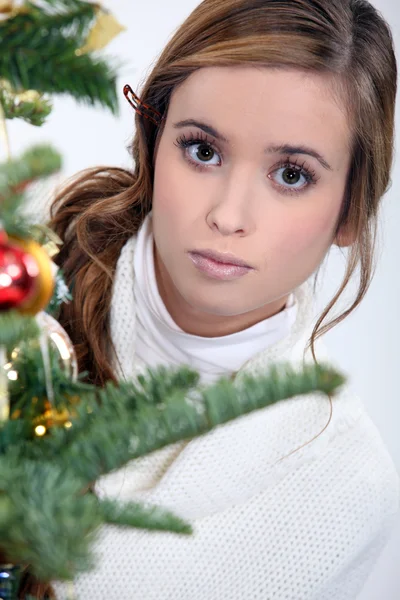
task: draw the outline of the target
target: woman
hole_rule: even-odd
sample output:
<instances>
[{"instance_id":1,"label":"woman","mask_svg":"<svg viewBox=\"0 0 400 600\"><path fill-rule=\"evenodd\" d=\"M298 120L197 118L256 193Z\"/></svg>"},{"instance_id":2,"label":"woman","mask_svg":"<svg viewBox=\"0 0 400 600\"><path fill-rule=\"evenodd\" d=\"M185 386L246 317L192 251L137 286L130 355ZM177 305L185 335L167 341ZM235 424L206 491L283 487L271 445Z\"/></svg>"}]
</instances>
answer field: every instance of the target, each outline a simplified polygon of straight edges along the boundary
<instances>
[{"instance_id":1,"label":"woman","mask_svg":"<svg viewBox=\"0 0 400 600\"><path fill-rule=\"evenodd\" d=\"M89 380L102 385L109 379L132 378L148 366L189 364L198 370L205 384L227 374L237 381L246 373L264 372L271 362L312 360L315 340L348 315L362 300L371 281L377 212L390 180L397 73L390 29L380 15L366 0L204 0L188 17L165 47L147 80L136 105L129 87L124 91L136 110L137 131L133 143L134 173L115 168L97 168L84 173L64 190L54 202L52 226L65 242L57 260L73 290L74 301L63 309L61 321L77 347L81 369L89 372ZM399 481L392 460L358 397L347 387L329 403L320 395L299 396L231 423L195 440L173 444L100 481L97 492L124 500L145 500L171 509L194 524L194 536L103 528L97 545L97 568L75 582L79 599L140 600L198 599L355 600L387 540L393 517L399 507ZM336 296L315 323L311 277L316 275L332 244L349 250L346 275ZM349 310L319 329L359 265L361 274L357 296ZM64 586L57 586L58 597L65 597ZM318 358L327 356L318 341Z\"/></svg>"}]
</instances>

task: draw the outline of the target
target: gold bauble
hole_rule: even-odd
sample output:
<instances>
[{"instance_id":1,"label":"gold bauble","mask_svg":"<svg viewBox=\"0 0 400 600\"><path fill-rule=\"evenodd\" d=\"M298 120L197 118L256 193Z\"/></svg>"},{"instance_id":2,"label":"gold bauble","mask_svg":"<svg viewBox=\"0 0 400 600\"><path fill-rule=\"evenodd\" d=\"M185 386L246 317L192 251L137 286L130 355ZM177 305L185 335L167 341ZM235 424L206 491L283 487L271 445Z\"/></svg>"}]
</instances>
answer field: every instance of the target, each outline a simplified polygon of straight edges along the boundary
<instances>
[{"instance_id":1,"label":"gold bauble","mask_svg":"<svg viewBox=\"0 0 400 600\"><path fill-rule=\"evenodd\" d=\"M9 236L9 241L17 246L21 247L24 251L32 256L37 264L39 272L35 280L35 289L33 294L30 294L26 300L18 306L18 312L25 314L34 315L46 308L52 297L55 285L52 267L52 262L48 254L38 243L33 240L25 240Z\"/></svg>"}]
</instances>

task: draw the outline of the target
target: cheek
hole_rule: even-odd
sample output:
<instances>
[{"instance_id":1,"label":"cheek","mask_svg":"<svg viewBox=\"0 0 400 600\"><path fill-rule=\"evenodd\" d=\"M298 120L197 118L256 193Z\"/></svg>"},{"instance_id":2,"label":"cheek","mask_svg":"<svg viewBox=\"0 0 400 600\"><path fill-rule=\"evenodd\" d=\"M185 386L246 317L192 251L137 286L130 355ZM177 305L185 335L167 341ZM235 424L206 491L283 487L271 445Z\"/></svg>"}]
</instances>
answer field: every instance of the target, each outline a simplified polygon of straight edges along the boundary
<instances>
[{"instance_id":1,"label":"cheek","mask_svg":"<svg viewBox=\"0 0 400 600\"><path fill-rule=\"evenodd\" d=\"M331 244L333 237L338 208L327 210L325 206L323 211L316 212L315 209L306 217L303 213L301 217L293 215L293 218L286 218L284 223L280 229L276 234L274 247L275 253L279 256L285 256L294 261L298 260L306 256L318 258L322 258Z\"/></svg>"},{"instance_id":2,"label":"cheek","mask_svg":"<svg viewBox=\"0 0 400 600\"><path fill-rule=\"evenodd\" d=\"M179 165L176 156L173 156L173 152L164 152L161 143L155 167L153 194L153 213L169 220L176 214L179 214L188 206L190 198L190 185L187 181L187 175Z\"/></svg>"}]
</instances>

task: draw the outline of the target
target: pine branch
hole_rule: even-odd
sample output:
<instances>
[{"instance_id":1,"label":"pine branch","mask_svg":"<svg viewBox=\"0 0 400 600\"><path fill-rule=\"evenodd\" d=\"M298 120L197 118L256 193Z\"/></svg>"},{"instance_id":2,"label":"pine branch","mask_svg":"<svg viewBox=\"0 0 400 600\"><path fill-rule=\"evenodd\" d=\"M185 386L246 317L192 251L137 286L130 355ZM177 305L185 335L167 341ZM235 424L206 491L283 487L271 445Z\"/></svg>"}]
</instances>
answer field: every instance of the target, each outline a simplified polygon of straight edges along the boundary
<instances>
[{"instance_id":1,"label":"pine branch","mask_svg":"<svg viewBox=\"0 0 400 600\"><path fill-rule=\"evenodd\" d=\"M102 521L102 517L97 498L92 494L82 494L82 483L73 476L70 470L65 471L47 461L43 464L9 458L0 460L0 528L1 550L15 563L30 564L35 575L40 579L47 580L55 578L70 580L77 573L85 571L93 566L93 559L90 554L90 548L94 540L96 532Z\"/></svg>"},{"instance_id":2,"label":"pine branch","mask_svg":"<svg viewBox=\"0 0 400 600\"><path fill-rule=\"evenodd\" d=\"M67 34L81 39L87 35L87 30L92 23L95 17L97 8L95 4L78 0L45 0L40 7L36 4L30 3L30 16L34 19L36 28L41 27L44 29L57 29Z\"/></svg>"},{"instance_id":3,"label":"pine branch","mask_svg":"<svg viewBox=\"0 0 400 600\"><path fill-rule=\"evenodd\" d=\"M21 211L25 199L23 192L26 186L37 179L53 174L61 168L61 155L49 145L38 145L29 149L18 158L0 164L0 192L1 214L1 228L5 230L8 235L26 239L35 237L31 224Z\"/></svg>"},{"instance_id":4,"label":"pine branch","mask_svg":"<svg viewBox=\"0 0 400 600\"><path fill-rule=\"evenodd\" d=\"M84 45L89 26L96 6L86 3L82 6L74 3L71 11L55 15L45 14L37 9L16 16L0 24L0 77L8 79L15 89L34 89L43 93L68 94L83 102L93 105L98 103L110 109L115 115L119 110L116 93L116 70L107 63L91 54L79 54L79 49Z\"/></svg>"},{"instance_id":5,"label":"pine branch","mask_svg":"<svg viewBox=\"0 0 400 600\"><path fill-rule=\"evenodd\" d=\"M0 197L1 209L2 207L1 216L1 228L5 230L8 235L18 238L27 239L30 237L31 227L29 223L19 210L22 206L25 200L23 193L13 193L9 192L9 195L4 199Z\"/></svg>"},{"instance_id":6,"label":"pine branch","mask_svg":"<svg viewBox=\"0 0 400 600\"><path fill-rule=\"evenodd\" d=\"M123 505L108 499L100 500L100 509L104 522L108 524L122 526L127 526L141 529L163 531L168 531L181 534L189 534L193 533L192 527L169 511L164 510L156 506L154 506L130 502Z\"/></svg>"},{"instance_id":7,"label":"pine branch","mask_svg":"<svg viewBox=\"0 0 400 600\"><path fill-rule=\"evenodd\" d=\"M189 382L178 388L169 390L162 402L155 403L150 399L139 395L134 384L125 384L119 387L110 384L100 391L87 392L74 407L74 414L69 418L73 426L67 430L61 427L51 429L51 435L22 444L22 439L15 440L15 444L24 456L35 459L45 456L57 456L58 464L71 469L88 485L103 475L121 467L131 460L178 441L192 438L207 432L219 425L243 415L297 395L319 392L332 394L346 379L336 371L323 363L319 366L307 365L302 372L298 372L290 366L285 364L271 367L266 375L255 378L247 377L240 386L223 378L205 389L199 388L188 391ZM185 371L191 377L189 368L183 366L180 377L183 382ZM0 447L3 433L0 429ZM7 433L8 423L3 427ZM159 378L163 377L161 368Z\"/></svg>"},{"instance_id":8,"label":"pine branch","mask_svg":"<svg viewBox=\"0 0 400 600\"><path fill-rule=\"evenodd\" d=\"M0 198L2 199L1 214L3 223L7 216L7 211L15 212L15 206L14 201L7 203L7 196L19 193L19 189L25 184L54 173L60 170L61 166L61 156L54 148L46 144L41 144L33 147L24 152L19 158L5 162L0 164Z\"/></svg>"},{"instance_id":9,"label":"pine branch","mask_svg":"<svg viewBox=\"0 0 400 600\"><path fill-rule=\"evenodd\" d=\"M25 316L20 314L16 311L10 311L0 312L0 345L5 346L10 349L14 348L17 344L23 340L28 340L36 338L39 334L39 329L35 320L33 317Z\"/></svg>"},{"instance_id":10,"label":"pine branch","mask_svg":"<svg viewBox=\"0 0 400 600\"><path fill-rule=\"evenodd\" d=\"M99 59L92 58L88 55L75 56L75 47L72 52L61 40L50 40L42 47L38 47L34 53L21 49L17 50L12 56L0 56L0 76L5 77L9 74L11 83L17 87L36 89L41 92L55 94L67 94L72 96L78 101L92 106L99 104L109 109L117 115L118 107L116 91L116 76L114 68ZM42 68L37 68L42 54L46 54L46 61Z\"/></svg>"},{"instance_id":11,"label":"pine branch","mask_svg":"<svg viewBox=\"0 0 400 600\"><path fill-rule=\"evenodd\" d=\"M83 44L89 28L92 23L96 13L96 5L87 2L70 0L52 2L45 0L40 7L37 3L27 2L28 11L19 13L13 17L0 22L0 49L16 49L20 47L30 46L32 42L34 43L49 32L58 32L75 39L77 44Z\"/></svg>"},{"instance_id":12,"label":"pine branch","mask_svg":"<svg viewBox=\"0 0 400 600\"><path fill-rule=\"evenodd\" d=\"M109 524L158 531L169 531L181 534L192 534L192 529L190 525L170 512L147 504L129 503L119 506L115 502L107 500L100 501L93 493L82 493L82 484L74 475L71 469L60 469L58 465L48 462L40 463L10 457L6 460L0 458L0 528L1 550L15 564L29 564L31 570L37 578L44 580L58 579L65 580L72 580L74 576L91 568L94 564L92 547L101 524Z\"/></svg>"},{"instance_id":13,"label":"pine branch","mask_svg":"<svg viewBox=\"0 0 400 600\"><path fill-rule=\"evenodd\" d=\"M65 281L62 269L58 269L55 278L55 283L54 292L49 304L46 308L46 312L55 318L57 318L57 315L62 304L70 302L72 300L72 296L68 287Z\"/></svg>"},{"instance_id":14,"label":"pine branch","mask_svg":"<svg viewBox=\"0 0 400 600\"><path fill-rule=\"evenodd\" d=\"M35 126L42 126L52 109L52 105L48 99L40 97L30 101L20 101L18 96L13 97L2 92L0 96L0 101L3 107L4 114L5 118L9 120L19 118L24 120L28 123Z\"/></svg>"}]
</instances>

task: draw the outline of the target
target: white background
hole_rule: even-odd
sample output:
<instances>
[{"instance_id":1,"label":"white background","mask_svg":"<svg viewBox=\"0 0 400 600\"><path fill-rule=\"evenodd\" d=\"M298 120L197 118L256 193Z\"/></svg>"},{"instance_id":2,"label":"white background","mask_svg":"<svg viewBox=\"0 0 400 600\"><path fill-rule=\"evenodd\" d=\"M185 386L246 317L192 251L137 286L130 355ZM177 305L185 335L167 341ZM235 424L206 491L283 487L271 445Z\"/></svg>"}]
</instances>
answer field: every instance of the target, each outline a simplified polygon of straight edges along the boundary
<instances>
[{"instance_id":1,"label":"white background","mask_svg":"<svg viewBox=\"0 0 400 600\"><path fill-rule=\"evenodd\" d=\"M132 167L130 157L126 149L134 132L134 112L122 95L123 84L129 83L136 91L165 44L189 13L199 4L200 0L149 0L145 2L133 2L129 0L109 0L104 3L127 29L107 47L107 53L123 61L119 78L120 114L117 119L103 109L97 110L75 103L72 99L59 97L54 100L54 110L46 125L39 129L21 122L10 122L11 149L15 155L34 142L51 141L64 155L63 175L69 175L85 167L104 164ZM367 295L361 304L351 316L327 334L324 339L333 356L350 376L357 393L362 397L400 471L400 444L399 431L400 421L399 392L396 381L400 368L398 342L400 335L399 304L400 298L400 279L398 261L400 254L400 237L398 231L400 220L399 192L400 159L396 156L392 179L392 187L383 200L382 220L380 225L379 266ZM359 600L395 600L400 598L400 518L391 540L373 571ZM317 305L321 310L334 294L342 280L344 260L334 248L326 263L323 285L318 294ZM397 50L399 46L400 16L396 0L374 0L373 4L381 11L391 25ZM355 292L355 283L349 290ZM353 297L347 293L346 299Z\"/></svg>"}]
</instances>

